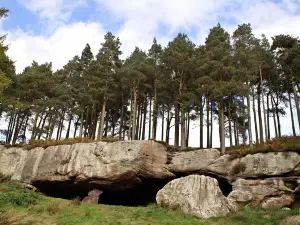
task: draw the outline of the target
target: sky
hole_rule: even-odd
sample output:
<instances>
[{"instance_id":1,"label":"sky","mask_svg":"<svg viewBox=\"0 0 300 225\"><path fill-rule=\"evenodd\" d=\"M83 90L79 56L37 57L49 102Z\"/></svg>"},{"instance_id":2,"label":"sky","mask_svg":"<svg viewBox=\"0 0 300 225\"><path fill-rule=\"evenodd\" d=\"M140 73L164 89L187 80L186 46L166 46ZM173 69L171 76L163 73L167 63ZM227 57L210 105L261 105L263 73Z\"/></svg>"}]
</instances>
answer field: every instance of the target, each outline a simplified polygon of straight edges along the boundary
<instances>
[{"instance_id":1,"label":"sky","mask_svg":"<svg viewBox=\"0 0 300 225\"><path fill-rule=\"evenodd\" d=\"M185 32L196 45L203 44L210 29L219 22L230 34L236 29L238 24L245 23L251 23L255 35L259 37L263 32L268 38L281 33L300 36L300 0L0 0L0 6L10 9L9 17L0 21L0 34L7 33L7 42L9 46L8 54L15 62L16 69L19 73L34 60L41 63L52 62L54 70L59 69L76 55L80 55L87 42L91 45L94 55L98 52L105 33L109 31L119 37L122 43L123 59L133 51L135 46L148 50L152 43L153 37L157 38L158 42L164 46L176 36L178 32ZM291 131L289 125L284 125L283 134ZM289 115L282 119L288 121L282 124L289 124Z\"/></svg>"}]
</instances>

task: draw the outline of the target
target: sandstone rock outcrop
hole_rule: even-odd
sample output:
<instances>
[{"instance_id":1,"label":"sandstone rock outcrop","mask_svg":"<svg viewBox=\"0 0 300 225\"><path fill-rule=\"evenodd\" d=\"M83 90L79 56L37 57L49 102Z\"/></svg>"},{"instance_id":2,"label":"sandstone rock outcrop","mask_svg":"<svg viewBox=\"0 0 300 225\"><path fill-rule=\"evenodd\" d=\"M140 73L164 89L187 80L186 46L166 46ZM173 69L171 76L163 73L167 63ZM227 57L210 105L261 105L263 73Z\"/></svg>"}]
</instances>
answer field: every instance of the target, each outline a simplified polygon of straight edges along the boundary
<instances>
[{"instance_id":1,"label":"sandstone rock outcrop","mask_svg":"<svg viewBox=\"0 0 300 225\"><path fill-rule=\"evenodd\" d=\"M222 181L232 184L232 192L227 197L243 206L247 205L255 207L274 208L290 207L294 200L294 195L300 191L300 157L297 152L275 152L251 154L238 158L234 158L229 155L220 155L219 151L215 149L170 152L165 145L152 141L120 141L112 143L101 142L89 143L80 143L71 145L55 146L45 148L35 148L29 151L18 148L6 148L0 144L0 173L11 176L13 180L17 180L33 186L39 189L43 188L68 193L73 189L81 195L86 196L87 192L93 189L103 190L105 195L108 191L122 191L131 189L144 184L151 189L153 184L157 191L172 179L193 174L204 175L214 177L219 181L221 190L225 193ZM60 190L65 187L64 191ZM139 193L141 194L141 187Z\"/></svg>"},{"instance_id":2,"label":"sandstone rock outcrop","mask_svg":"<svg viewBox=\"0 0 300 225\"><path fill-rule=\"evenodd\" d=\"M26 183L33 184L37 182L65 182L69 181L75 183L86 182L98 187L102 190L109 188L120 189L126 189L142 182L140 178L144 177L156 179L164 179L176 176L169 171L166 164L167 160L167 153L166 148L162 145L153 141L125 141L123 142L107 143L103 142L91 143L81 143L72 145L52 146L45 149L41 148L37 148L27 151L20 148L12 148L0 150L0 172L6 175L11 175L13 180L18 180Z\"/></svg>"},{"instance_id":3,"label":"sandstone rock outcrop","mask_svg":"<svg viewBox=\"0 0 300 225\"><path fill-rule=\"evenodd\" d=\"M170 182L157 193L156 200L159 205L165 206L174 209L180 209L186 213L207 219L208 218L215 217L224 216L233 211L237 209L235 202L230 199L225 197L222 193L219 187L218 181L213 178L205 176L193 175L177 179Z\"/></svg>"}]
</instances>

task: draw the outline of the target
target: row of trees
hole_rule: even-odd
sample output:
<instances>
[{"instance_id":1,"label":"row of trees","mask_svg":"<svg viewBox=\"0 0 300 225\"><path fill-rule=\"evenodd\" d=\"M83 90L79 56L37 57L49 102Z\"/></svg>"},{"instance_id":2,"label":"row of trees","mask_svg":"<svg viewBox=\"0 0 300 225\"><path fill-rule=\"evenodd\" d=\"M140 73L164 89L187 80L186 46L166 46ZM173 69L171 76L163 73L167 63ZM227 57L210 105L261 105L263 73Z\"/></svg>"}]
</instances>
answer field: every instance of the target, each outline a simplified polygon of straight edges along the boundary
<instances>
[{"instance_id":1,"label":"row of trees","mask_svg":"<svg viewBox=\"0 0 300 225\"><path fill-rule=\"evenodd\" d=\"M225 152L225 137L229 138L230 146L249 143L262 143L271 137L270 133L271 127L275 129L275 136L281 137L281 116L285 115L288 107L291 113L292 133L296 135L296 126L300 127L300 115L298 97L298 90L300 74L300 39L287 35L274 36L272 46L263 34L260 39L253 35L250 24L240 24L231 36L219 24L211 29L205 43L197 46L184 34L178 34L166 47L162 47L155 38L150 49L146 52L136 47L127 60L121 60L121 41L110 32L105 35L98 54L94 56L88 43L83 50L81 56L75 56L61 69L54 72L51 63L40 64L35 61L20 74L15 74L13 62L6 55L7 48L4 44L5 35L0 37L0 94L1 98L0 113L8 121L8 127L1 132L5 134L7 143L14 143L20 138L24 139L30 135L30 139L41 139L81 137L96 139L111 136L121 139L160 139L169 143L171 130L174 130L174 145L186 148L189 143L189 134L191 121L200 121L200 147L212 147L213 137L213 120L219 120L219 135L221 151ZM298 125L292 114L296 107L298 118ZM5 16L8 10L2 9L0 16ZM206 131L207 146L204 146L204 135ZM158 126L161 130L161 137L157 137ZM74 131L71 135L71 129L74 125Z\"/></svg>"}]
</instances>

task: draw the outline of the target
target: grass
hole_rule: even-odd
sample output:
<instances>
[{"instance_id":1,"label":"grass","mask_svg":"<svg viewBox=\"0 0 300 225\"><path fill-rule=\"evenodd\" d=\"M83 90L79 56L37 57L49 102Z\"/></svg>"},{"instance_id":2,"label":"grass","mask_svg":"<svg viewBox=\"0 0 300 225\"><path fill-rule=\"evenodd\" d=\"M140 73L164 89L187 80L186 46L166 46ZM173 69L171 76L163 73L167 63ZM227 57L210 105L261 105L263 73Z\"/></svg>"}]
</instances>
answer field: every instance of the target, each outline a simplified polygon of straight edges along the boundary
<instances>
[{"instance_id":1,"label":"grass","mask_svg":"<svg viewBox=\"0 0 300 225\"><path fill-rule=\"evenodd\" d=\"M206 220L200 219L193 216L187 215L179 211L175 211L160 207L154 204L144 207L128 207L120 206L98 205L80 204L77 199L72 201L68 200L46 197L32 191L26 190L19 185L14 183L4 182L0 184L0 190L6 190L0 193L0 198L7 199L0 204L0 223L4 225L10 225L14 224L23 225L35 225L39 224L48 225L74 225L79 224L90 225L94 224L115 225L137 225L141 224L152 225L187 225L185 224L194 225L242 225L246 224L265 225L275 225L279 224L281 220L289 216L297 214L297 210L257 210L248 208L241 211L222 218L217 218ZM23 196L30 196L31 201L21 201L21 204L8 201L8 196L15 196L15 192L19 192L18 197Z\"/></svg>"},{"instance_id":2,"label":"grass","mask_svg":"<svg viewBox=\"0 0 300 225\"><path fill-rule=\"evenodd\" d=\"M248 154L266 153L273 152L295 152L300 153L300 136L295 137L291 136L284 136L284 137L272 139L263 144L257 144L252 146L237 146L229 148L226 149L226 154L230 154L230 159L234 159L243 157Z\"/></svg>"},{"instance_id":3,"label":"grass","mask_svg":"<svg viewBox=\"0 0 300 225\"><path fill-rule=\"evenodd\" d=\"M40 147L45 149L51 146L66 145L70 145L78 143L92 143L97 142L99 141L112 143L113 142L119 141L119 138L115 137L107 137L99 140L92 139L86 138L75 138L59 140L32 140L27 144L22 143L18 144L10 145L5 145L6 148L15 147L23 148L25 150L30 150L35 148Z\"/></svg>"}]
</instances>

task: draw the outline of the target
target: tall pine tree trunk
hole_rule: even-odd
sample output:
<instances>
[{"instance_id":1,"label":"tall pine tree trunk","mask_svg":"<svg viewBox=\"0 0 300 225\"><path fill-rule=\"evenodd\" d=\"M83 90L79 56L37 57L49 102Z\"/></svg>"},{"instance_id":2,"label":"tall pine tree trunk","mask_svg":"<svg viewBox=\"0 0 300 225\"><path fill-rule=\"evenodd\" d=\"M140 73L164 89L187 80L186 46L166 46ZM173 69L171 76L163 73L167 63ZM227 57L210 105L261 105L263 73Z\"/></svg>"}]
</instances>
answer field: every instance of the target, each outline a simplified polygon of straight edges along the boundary
<instances>
[{"instance_id":1,"label":"tall pine tree trunk","mask_svg":"<svg viewBox=\"0 0 300 225\"><path fill-rule=\"evenodd\" d=\"M73 138L76 138L77 131L78 127L78 123L80 120L80 118L78 117L75 123L75 127L74 131ZM96 121L97 123L97 119L96 117Z\"/></svg>"},{"instance_id":2,"label":"tall pine tree trunk","mask_svg":"<svg viewBox=\"0 0 300 225\"><path fill-rule=\"evenodd\" d=\"M119 140L122 140L122 133L124 121L124 109L123 100L123 96L122 94L121 105L121 116L120 120L121 119L119 131Z\"/></svg>"},{"instance_id":3,"label":"tall pine tree trunk","mask_svg":"<svg viewBox=\"0 0 300 225\"><path fill-rule=\"evenodd\" d=\"M132 139L136 140L134 139L136 139L135 134L136 128L137 112L137 87L134 87L133 94L134 101L133 110L133 118L132 125L133 123L132 130Z\"/></svg>"},{"instance_id":4,"label":"tall pine tree trunk","mask_svg":"<svg viewBox=\"0 0 300 225\"><path fill-rule=\"evenodd\" d=\"M186 122L187 120L186 129L186 147L190 146L189 145L189 139L190 125L190 120L189 109L188 112L186 114Z\"/></svg>"},{"instance_id":5,"label":"tall pine tree trunk","mask_svg":"<svg viewBox=\"0 0 300 225\"><path fill-rule=\"evenodd\" d=\"M259 143L260 139L259 141L259 136L257 124L257 117L256 113L255 100L255 96L254 89L252 86L252 95L253 99L252 104L253 107L251 108L253 109L254 121L255 131L256 143Z\"/></svg>"},{"instance_id":6,"label":"tall pine tree trunk","mask_svg":"<svg viewBox=\"0 0 300 225\"><path fill-rule=\"evenodd\" d=\"M152 99L150 96L149 100L150 104L149 115L149 126L148 135L148 139L152 138L151 137L151 133L152 121Z\"/></svg>"},{"instance_id":7,"label":"tall pine tree trunk","mask_svg":"<svg viewBox=\"0 0 300 225\"><path fill-rule=\"evenodd\" d=\"M220 102L219 109L220 107L219 111L220 129L220 143L221 153L224 154L225 152L225 134L224 113L224 105L223 100L221 97L219 104Z\"/></svg>"},{"instance_id":8,"label":"tall pine tree trunk","mask_svg":"<svg viewBox=\"0 0 300 225\"><path fill-rule=\"evenodd\" d=\"M167 110L168 110L167 118L166 131L166 143L170 144L169 143L169 139L170 131L170 123L171 121L170 116L170 112L171 108L169 105Z\"/></svg>"},{"instance_id":9,"label":"tall pine tree trunk","mask_svg":"<svg viewBox=\"0 0 300 225\"><path fill-rule=\"evenodd\" d=\"M179 121L180 121L179 117L179 113L180 107L178 103L175 106L175 129L174 136L175 134L174 141L174 146L177 147L179 146Z\"/></svg>"},{"instance_id":10,"label":"tall pine tree trunk","mask_svg":"<svg viewBox=\"0 0 300 225\"><path fill-rule=\"evenodd\" d=\"M135 136L135 140L138 140L139 138L139 132L140 118L141 104L139 104L139 107L137 109L137 116L136 121L137 119L136 125Z\"/></svg>"},{"instance_id":11,"label":"tall pine tree trunk","mask_svg":"<svg viewBox=\"0 0 300 225\"><path fill-rule=\"evenodd\" d=\"M31 136L31 140L34 140L35 136L37 123L39 115L39 113L36 113L33 125L32 133Z\"/></svg>"},{"instance_id":12,"label":"tall pine tree trunk","mask_svg":"<svg viewBox=\"0 0 300 225\"><path fill-rule=\"evenodd\" d=\"M69 139L71 125L73 117L71 113L69 115L69 121L66 135L66 139Z\"/></svg>"},{"instance_id":13,"label":"tall pine tree trunk","mask_svg":"<svg viewBox=\"0 0 300 225\"><path fill-rule=\"evenodd\" d=\"M251 146L253 145L252 134L252 129L251 116L250 95L249 93L247 96L247 107L248 111L247 109L248 119L248 129L249 141L249 145Z\"/></svg>"},{"instance_id":14,"label":"tall pine tree trunk","mask_svg":"<svg viewBox=\"0 0 300 225\"><path fill-rule=\"evenodd\" d=\"M20 116L18 112L16 122L15 124L15 128L13 134L12 140L12 144L15 144L18 136L19 134Z\"/></svg>"},{"instance_id":15,"label":"tall pine tree trunk","mask_svg":"<svg viewBox=\"0 0 300 225\"><path fill-rule=\"evenodd\" d=\"M297 113L298 121L299 131L300 129L300 115L299 100L298 95L295 88L295 84L293 81L292 84L293 92L295 104Z\"/></svg>"},{"instance_id":16,"label":"tall pine tree trunk","mask_svg":"<svg viewBox=\"0 0 300 225\"><path fill-rule=\"evenodd\" d=\"M199 108L200 114L200 149L203 149L204 148L203 137L203 121L204 120L203 116L204 118L203 114L204 116L203 109L203 104L202 95L200 98Z\"/></svg>"},{"instance_id":17,"label":"tall pine tree trunk","mask_svg":"<svg viewBox=\"0 0 300 225\"><path fill-rule=\"evenodd\" d=\"M290 108L291 120L292 126L293 136L296 136L295 126L294 122L293 111L292 106L291 95L289 91L288 93L289 107Z\"/></svg>"},{"instance_id":18,"label":"tall pine tree trunk","mask_svg":"<svg viewBox=\"0 0 300 225\"><path fill-rule=\"evenodd\" d=\"M80 121L80 125L79 138L82 138L83 134L83 122L84 110L81 110Z\"/></svg>"},{"instance_id":19,"label":"tall pine tree trunk","mask_svg":"<svg viewBox=\"0 0 300 225\"><path fill-rule=\"evenodd\" d=\"M162 112L162 119L161 134L161 141L164 141L164 124L165 117L164 113L165 115L164 107L163 105Z\"/></svg>"},{"instance_id":20,"label":"tall pine tree trunk","mask_svg":"<svg viewBox=\"0 0 300 225\"><path fill-rule=\"evenodd\" d=\"M270 117L269 113L270 115L269 111L270 107L269 106L269 92L267 95L267 122L268 130L267 137L269 141L271 137L270 134Z\"/></svg>"},{"instance_id":21,"label":"tall pine tree trunk","mask_svg":"<svg viewBox=\"0 0 300 225\"><path fill-rule=\"evenodd\" d=\"M230 147L234 146L233 145L232 133L231 118L231 98L229 98L228 114L228 119L229 133L230 143Z\"/></svg>"},{"instance_id":22,"label":"tall pine tree trunk","mask_svg":"<svg viewBox=\"0 0 300 225\"><path fill-rule=\"evenodd\" d=\"M267 140L267 126L266 113L264 99L263 83L262 74L261 67L260 69L260 78L261 94L262 96L261 97L263 109L263 110L264 126L266 138Z\"/></svg>"},{"instance_id":23,"label":"tall pine tree trunk","mask_svg":"<svg viewBox=\"0 0 300 225\"><path fill-rule=\"evenodd\" d=\"M235 146L238 146L239 145L238 140L238 138L237 133L238 133L237 129L237 125L235 124L237 124L235 120L234 123L234 134L235 142Z\"/></svg>"},{"instance_id":24,"label":"tall pine tree trunk","mask_svg":"<svg viewBox=\"0 0 300 225\"><path fill-rule=\"evenodd\" d=\"M275 136L277 139L278 135L278 129L276 119L275 111L273 99L273 97L271 94L271 104L272 108L273 120L274 124Z\"/></svg>"},{"instance_id":25,"label":"tall pine tree trunk","mask_svg":"<svg viewBox=\"0 0 300 225\"><path fill-rule=\"evenodd\" d=\"M213 144L212 146L213 140L213 111L211 108L210 113L211 113L210 120L210 148L212 148Z\"/></svg>"},{"instance_id":26,"label":"tall pine tree trunk","mask_svg":"<svg viewBox=\"0 0 300 225\"><path fill-rule=\"evenodd\" d=\"M157 124L158 110L157 95L156 83L155 81L154 90L154 95L153 110L153 119L152 134L152 139L155 140L156 140Z\"/></svg>"},{"instance_id":27,"label":"tall pine tree trunk","mask_svg":"<svg viewBox=\"0 0 300 225\"><path fill-rule=\"evenodd\" d=\"M97 139L100 140L103 138L104 124L105 115L106 107L106 99L104 98L102 106L101 115L100 122L99 126L98 131Z\"/></svg>"},{"instance_id":28,"label":"tall pine tree trunk","mask_svg":"<svg viewBox=\"0 0 300 225\"><path fill-rule=\"evenodd\" d=\"M44 130L43 132L46 121L47 117L48 119L49 113L46 113L45 117L43 119L42 125L39 132L38 140L40 140L42 136L42 135L44 132Z\"/></svg>"},{"instance_id":29,"label":"tall pine tree trunk","mask_svg":"<svg viewBox=\"0 0 300 225\"><path fill-rule=\"evenodd\" d=\"M264 143L263 125L262 121L261 108L261 92L260 94L261 90L260 86L259 84L257 95L258 93L258 115L259 123L260 139L260 143Z\"/></svg>"},{"instance_id":30,"label":"tall pine tree trunk","mask_svg":"<svg viewBox=\"0 0 300 225\"><path fill-rule=\"evenodd\" d=\"M143 125L142 136L142 140L145 140L146 130L146 123L147 109L147 98L145 98L144 103L144 110L143 114L144 112L143 119Z\"/></svg>"},{"instance_id":31,"label":"tall pine tree trunk","mask_svg":"<svg viewBox=\"0 0 300 225\"><path fill-rule=\"evenodd\" d=\"M182 105L181 108L181 148L184 149L187 147L186 144L186 126L185 121L186 123L185 110L185 109Z\"/></svg>"},{"instance_id":32,"label":"tall pine tree trunk","mask_svg":"<svg viewBox=\"0 0 300 225\"><path fill-rule=\"evenodd\" d=\"M207 96L206 103L206 113L207 119L206 117L207 121L206 119L207 129L207 141L206 139L207 143L207 148L210 148L210 118L209 114L210 116L209 103L209 99Z\"/></svg>"}]
</instances>

